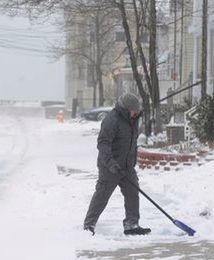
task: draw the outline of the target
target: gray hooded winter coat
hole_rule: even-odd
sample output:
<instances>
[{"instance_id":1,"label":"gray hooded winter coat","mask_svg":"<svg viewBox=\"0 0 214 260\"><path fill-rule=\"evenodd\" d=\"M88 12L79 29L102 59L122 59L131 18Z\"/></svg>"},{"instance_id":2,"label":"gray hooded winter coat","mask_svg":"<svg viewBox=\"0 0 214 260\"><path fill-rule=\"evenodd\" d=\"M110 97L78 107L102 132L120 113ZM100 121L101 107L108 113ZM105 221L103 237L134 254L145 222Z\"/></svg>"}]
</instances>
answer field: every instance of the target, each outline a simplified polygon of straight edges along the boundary
<instances>
[{"instance_id":1,"label":"gray hooded winter coat","mask_svg":"<svg viewBox=\"0 0 214 260\"><path fill-rule=\"evenodd\" d=\"M134 95L129 93L120 97L115 107L102 122L101 129L98 138L98 151L99 149L98 159L99 177L96 186L96 188L90 203L89 208L84 221L84 228L86 229L90 227L94 228L100 215L106 206L111 195L117 186L119 186L124 197L125 217L123 221L124 231L138 227L138 223L140 215L139 212L139 199L138 190L131 185L125 177L126 176L136 185L138 185L138 180L136 172L134 169L136 163L137 149L138 125L138 118L131 119L130 115L130 111L140 112L140 108L138 98Z\"/></svg>"},{"instance_id":2,"label":"gray hooded winter coat","mask_svg":"<svg viewBox=\"0 0 214 260\"><path fill-rule=\"evenodd\" d=\"M116 105L114 109L109 113L102 123L101 130L98 137L98 144L97 146L99 151L98 158L98 167L101 171L106 169L114 174L116 168L123 170L121 171L129 172L133 171L133 169L136 163L137 151L138 125L138 121L139 115L136 119L131 119L129 110L123 105L123 100L119 100Z\"/></svg>"}]
</instances>

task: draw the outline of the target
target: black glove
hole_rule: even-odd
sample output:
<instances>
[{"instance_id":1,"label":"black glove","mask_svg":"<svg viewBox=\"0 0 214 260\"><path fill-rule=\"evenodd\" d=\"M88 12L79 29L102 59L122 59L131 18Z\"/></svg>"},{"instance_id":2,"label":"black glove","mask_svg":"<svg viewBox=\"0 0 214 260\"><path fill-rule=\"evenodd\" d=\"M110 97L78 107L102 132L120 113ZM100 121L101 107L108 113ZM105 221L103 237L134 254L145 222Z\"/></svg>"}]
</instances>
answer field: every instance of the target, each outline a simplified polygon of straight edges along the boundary
<instances>
[{"instance_id":1,"label":"black glove","mask_svg":"<svg viewBox=\"0 0 214 260\"><path fill-rule=\"evenodd\" d=\"M116 175L117 174L121 174L121 169L119 165L117 164L112 165L109 169L109 170L111 173Z\"/></svg>"}]
</instances>

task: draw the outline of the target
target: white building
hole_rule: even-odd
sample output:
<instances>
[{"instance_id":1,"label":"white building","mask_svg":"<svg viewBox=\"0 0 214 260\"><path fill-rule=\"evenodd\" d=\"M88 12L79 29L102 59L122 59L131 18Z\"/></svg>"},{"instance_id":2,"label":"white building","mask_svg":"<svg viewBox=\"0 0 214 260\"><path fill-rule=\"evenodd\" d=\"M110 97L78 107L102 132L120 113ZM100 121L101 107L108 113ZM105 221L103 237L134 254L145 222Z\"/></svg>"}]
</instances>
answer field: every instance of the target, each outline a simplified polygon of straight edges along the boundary
<instances>
[{"instance_id":1,"label":"white building","mask_svg":"<svg viewBox=\"0 0 214 260\"><path fill-rule=\"evenodd\" d=\"M201 60L202 38L202 8L203 0L193 0L193 17L192 24L189 30L194 34L193 59L193 84L201 80ZM208 1L208 21L207 36L208 34L207 43L207 94L210 94L214 93L214 1ZM193 88L193 99L198 100L201 95L201 85Z\"/></svg>"},{"instance_id":2,"label":"white building","mask_svg":"<svg viewBox=\"0 0 214 260\"><path fill-rule=\"evenodd\" d=\"M193 70L192 66L193 58L193 33L189 32L189 28L192 23L192 10L193 0L186 1L182 0L170 0L169 4L169 44L169 51L167 61L165 64L168 80L170 87L170 89L176 92L191 85L192 83L192 76ZM191 101L191 95L192 97L191 88L173 97L173 103L181 106L186 107Z\"/></svg>"}]
</instances>

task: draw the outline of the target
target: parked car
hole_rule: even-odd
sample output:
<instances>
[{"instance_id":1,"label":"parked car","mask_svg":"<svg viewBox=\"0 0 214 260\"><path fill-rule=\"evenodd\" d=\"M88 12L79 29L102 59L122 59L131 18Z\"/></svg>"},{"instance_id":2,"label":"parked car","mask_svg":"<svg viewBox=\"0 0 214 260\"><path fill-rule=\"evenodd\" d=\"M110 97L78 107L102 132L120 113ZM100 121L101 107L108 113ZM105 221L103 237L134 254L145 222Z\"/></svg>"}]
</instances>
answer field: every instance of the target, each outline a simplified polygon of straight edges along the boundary
<instances>
[{"instance_id":1,"label":"parked car","mask_svg":"<svg viewBox=\"0 0 214 260\"><path fill-rule=\"evenodd\" d=\"M102 121L106 116L113 108L114 107L97 107L99 108L94 108L88 111L82 113L81 116L82 117L87 120L100 121Z\"/></svg>"}]
</instances>

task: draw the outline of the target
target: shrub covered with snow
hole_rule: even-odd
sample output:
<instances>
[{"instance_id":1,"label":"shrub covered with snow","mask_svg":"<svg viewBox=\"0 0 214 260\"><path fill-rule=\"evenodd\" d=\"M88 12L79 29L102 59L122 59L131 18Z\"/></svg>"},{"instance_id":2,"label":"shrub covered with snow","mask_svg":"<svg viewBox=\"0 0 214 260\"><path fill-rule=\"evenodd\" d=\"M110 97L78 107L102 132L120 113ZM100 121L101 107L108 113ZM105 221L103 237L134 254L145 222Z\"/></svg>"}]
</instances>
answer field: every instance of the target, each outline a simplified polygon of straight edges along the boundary
<instances>
[{"instance_id":1,"label":"shrub covered with snow","mask_svg":"<svg viewBox=\"0 0 214 260\"><path fill-rule=\"evenodd\" d=\"M201 101L196 111L197 115L190 118L191 123L196 135L202 143L213 143L214 141L214 95L211 96L207 95L205 99Z\"/></svg>"}]
</instances>

